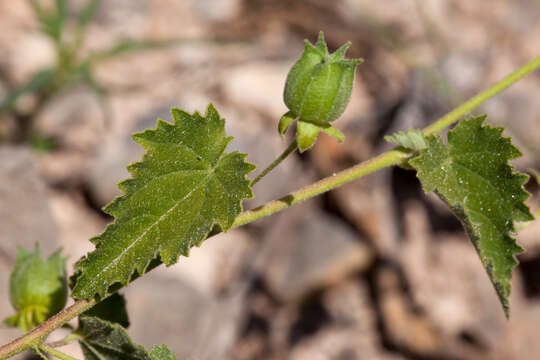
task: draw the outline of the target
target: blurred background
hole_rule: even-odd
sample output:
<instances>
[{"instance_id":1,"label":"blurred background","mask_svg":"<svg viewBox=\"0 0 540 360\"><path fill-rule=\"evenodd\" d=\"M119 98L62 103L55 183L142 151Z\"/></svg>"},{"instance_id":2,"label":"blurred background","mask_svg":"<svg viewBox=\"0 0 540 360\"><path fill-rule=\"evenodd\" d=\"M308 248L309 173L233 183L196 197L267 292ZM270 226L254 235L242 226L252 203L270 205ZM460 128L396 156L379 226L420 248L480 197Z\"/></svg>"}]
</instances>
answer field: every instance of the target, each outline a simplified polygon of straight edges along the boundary
<instances>
[{"instance_id":1,"label":"blurred background","mask_svg":"<svg viewBox=\"0 0 540 360\"><path fill-rule=\"evenodd\" d=\"M37 240L46 256L61 246L70 266L93 247L88 240L112 220L99 209L119 194L116 183L129 176L124 166L141 158L142 149L129 138L131 133L154 126L157 118L170 119L169 107L203 111L211 101L226 120L227 133L235 137L231 147L249 154L248 160L264 168L287 146L276 133L277 120L286 110L281 95L288 70L303 51L303 38L314 42L319 31L324 30L331 51L352 40L348 56L365 58L358 71L351 102L344 116L333 124L347 135L343 145L323 135L311 151L291 157L255 187L256 197L244 205L249 209L389 149L382 136L403 129L424 127L455 106L540 54L540 2L536 0L333 0L125 0L1 1L0 9L0 319L13 314L6 290L18 243L29 250ZM510 321L506 321L497 297L476 254L457 221L436 197L424 195L413 172L395 168L383 170L271 217L211 238L172 268L158 268L122 291L127 297L133 340L144 345L167 344L182 359L311 359L532 359L540 357L540 222L535 222L517 235L526 250L514 274ZM490 123L503 126L525 155L513 163L520 171L540 167L540 72L536 72L484 105L475 114L488 113ZM0 329L1 344L18 335L16 330ZM83 358L75 344L65 351ZM532 179L527 189L538 191ZM536 209L535 196L529 202Z\"/></svg>"}]
</instances>

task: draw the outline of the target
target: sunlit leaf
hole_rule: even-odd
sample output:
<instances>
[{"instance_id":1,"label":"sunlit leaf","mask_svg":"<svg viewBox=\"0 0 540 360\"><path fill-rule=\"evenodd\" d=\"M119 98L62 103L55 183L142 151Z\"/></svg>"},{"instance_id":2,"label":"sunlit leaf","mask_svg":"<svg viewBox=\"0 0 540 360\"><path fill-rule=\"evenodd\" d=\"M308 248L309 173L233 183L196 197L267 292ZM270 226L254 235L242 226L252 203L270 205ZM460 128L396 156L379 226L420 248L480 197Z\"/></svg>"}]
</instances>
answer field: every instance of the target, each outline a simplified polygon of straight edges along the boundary
<instances>
[{"instance_id":1,"label":"sunlit leaf","mask_svg":"<svg viewBox=\"0 0 540 360\"><path fill-rule=\"evenodd\" d=\"M485 268L495 288L507 316L509 311L508 298L510 291L510 283L513 267L518 263L515 256L523 250L512 236L514 229L514 221L527 221L533 218L528 207L523 203L530 195L522 188L528 178L526 175L514 172L508 161L521 156L520 150L513 146L510 139L502 137L503 129L481 125L487 117L483 116L461 121L448 135L448 148L437 134L426 137L427 147L419 156L411 160L409 164L414 167L426 193L434 191L446 202L462 223L476 249Z\"/></svg>"},{"instance_id":2,"label":"sunlit leaf","mask_svg":"<svg viewBox=\"0 0 540 360\"><path fill-rule=\"evenodd\" d=\"M118 185L125 195L117 198L106 207L105 211L115 217L115 221L100 235L91 240L97 247L77 264L76 271L80 273L72 294L76 298L89 298L97 294L103 296L109 286L115 283L127 284L135 271L140 275L144 272L151 260L159 256L166 265L174 264L180 254L188 256L189 248L200 245L215 224L225 231L229 229L237 215L241 212L241 202L252 195L246 175L253 170L254 166L244 161L245 155L238 152L224 153L232 138L225 135L224 120L220 118L214 107L209 105L205 118L198 113L190 114L178 109L172 109L173 124L159 120L156 129L134 134L133 138L147 150L142 161L127 167L133 177Z\"/></svg>"}]
</instances>

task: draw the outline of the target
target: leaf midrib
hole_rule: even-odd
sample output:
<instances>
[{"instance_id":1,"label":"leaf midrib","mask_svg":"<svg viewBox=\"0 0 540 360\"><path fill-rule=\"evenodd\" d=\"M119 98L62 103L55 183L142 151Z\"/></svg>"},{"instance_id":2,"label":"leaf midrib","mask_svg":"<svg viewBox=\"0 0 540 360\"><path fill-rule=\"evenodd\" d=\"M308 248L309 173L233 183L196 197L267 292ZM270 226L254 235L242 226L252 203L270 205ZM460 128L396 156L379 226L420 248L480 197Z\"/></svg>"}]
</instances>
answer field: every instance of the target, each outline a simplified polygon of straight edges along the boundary
<instances>
[{"instance_id":1,"label":"leaf midrib","mask_svg":"<svg viewBox=\"0 0 540 360\"><path fill-rule=\"evenodd\" d=\"M182 202L194 192L199 189L205 184L207 183L210 176L213 172L213 171L207 175L204 181L203 181L186 194L183 198L179 200L164 213L155 221L140 235L125 248L122 251L122 252L106 265L94 278L94 279L89 282L87 286L94 288L94 284L97 282L97 278L102 274L108 271L112 265L116 265L121 258L136 244L155 226L161 222L163 218L176 208Z\"/></svg>"}]
</instances>

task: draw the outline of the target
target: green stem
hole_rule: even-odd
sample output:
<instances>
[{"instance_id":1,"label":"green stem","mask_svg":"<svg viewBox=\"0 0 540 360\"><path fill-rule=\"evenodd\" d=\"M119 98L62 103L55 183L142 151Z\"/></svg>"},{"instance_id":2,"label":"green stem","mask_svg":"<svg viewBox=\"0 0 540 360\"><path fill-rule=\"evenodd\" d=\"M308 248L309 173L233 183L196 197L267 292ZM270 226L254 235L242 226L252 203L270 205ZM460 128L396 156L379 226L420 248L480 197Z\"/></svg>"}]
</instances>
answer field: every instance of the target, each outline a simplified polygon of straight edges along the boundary
<instances>
[{"instance_id":1,"label":"green stem","mask_svg":"<svg viewBox=\"0 0 540 360\"><path fill-rule=\"evenodd\" d=\"M303 201L321 194L353 180L383 168L400 164L409 157L409 152L402 150L392 150L369 160L363 162L303 188L277 200L272 201L258 208L241 213L235 220L232 226L234 228L249 223L258 219L275 213L286 208Z\"/></svg>"},{"instance_id":2,"label":"green stem","mask_svg":"<svg viewBox=\"0 0 540 360\"><path fill-rule=\"evenodd\" d=\"M65 346L75 341L77 341L81 339L81 335L78 334L74 332L64 338L64 339L52 342L46 343L47 346L54 348Z\"/></svg>"},{"instance_id":3,"label":"green stem","mask_svg":"<svg viewBox=\"0 0 540 360\"><path fill-rule=\"evenodd\" d=\"M426 135L432 134L441 131L451 125L465 115L473 110L486 101L518 81L522 78L540 67L540 56L535 58L498 82L496 83L486 90L478 94L450 112L445 115L434 123L427 127L423 130Z\"/></svg>"},{"instance_id":4,"label":"green stem","mask_svg":"<svg viewBox=\"0 0 540 360\"><path fill-rule=\"evenodd\" d=\"M407 158L408 153L398 150L393 150L347 169L331 177L319 181L282 198L268 203L258 208L244 212L237 217L232 227L237 227L255 220L275 213L302 201L321 194L355 179L385 167L397 165ZM510 86L528 74L540 67L540 55L486 90L478 94L455 109L445 115L423 130L426 135L441 131L456 122L463 116L473 110L486 101Z\"/></svg>"},{"instance_id":5,"label":"green stem","mask_svg":"<svg viewBox=\"0 0 540 360\"><path fill-rule=\"evenodd\" d=\"M251 182L250 186L254 186L257 183L265 176L284 160L286 157L296 150L298 145L297 144L296 137L291 143L277 159L275 160L265 169Z\"/></svg>"},{"instance_id":6,"label":"green stem","mask_svg":"<svg viewBox=\"0 0 540 360\"><path fill-rule=\"evenodd\" d=\"M42 345L39 345L39 349L56 357L62 360L79 360L75 358L62 352L55 349L54 348L44 344L40 344Z\"/></svg>"},{"instance_id":7,"label":"green stem","mask_svg":"<svg viewBox=\"0 0 540 360\"><path fill-rule=\"evenodd\" d=\"M233 227L238 227L263 217L268 216L295 204L323 193L358 178L383 168L399 164L407 158L409 153L398 149L387 152L308 186L278 200L272 201L258 208L241 213L234 222ZM97 303L95 299L83 299L77 301L73 304L34 329L24 335L5 345L0 347L0 360L8 357L39 344L45 336ZM540 67L540 58L539 56L485 91L477 95L454 110L447 114L425 129L424 133L429 134L440 131L451 125L464 115L534 70Z\"/></svg>"},{"instance_id":8,"label":"green stem","mask_svg":"<svg viewBox=\"0 0 540 360\"><path fill-rule=\"evenodd\" d=\"M46 354L38 347L33 347L34 352L43 360L49 360Z\"/></svg>"},{"instance_id":9,"label":"green stem","mask_svg":"<svg viewBox=\"0 0 540 360\"><path fill-rule=\"evenodd\" d=\"M83 299L75 302L74 304L55 315L29 332L7 344L0 347L0 359L4 359L30 348L41 342L45 336L77 316L97 303L96 299Z\"/></svg>"}]
</instances>

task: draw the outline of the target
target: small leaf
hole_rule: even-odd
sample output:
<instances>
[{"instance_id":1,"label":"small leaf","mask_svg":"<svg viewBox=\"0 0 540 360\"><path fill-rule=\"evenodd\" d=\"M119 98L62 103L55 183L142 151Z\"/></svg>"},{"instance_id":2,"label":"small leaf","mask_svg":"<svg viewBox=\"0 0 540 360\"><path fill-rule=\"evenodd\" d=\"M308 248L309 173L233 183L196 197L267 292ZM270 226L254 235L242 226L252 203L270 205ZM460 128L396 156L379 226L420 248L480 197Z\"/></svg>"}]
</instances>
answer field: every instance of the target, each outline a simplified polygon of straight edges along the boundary
<instances>
[{"instance_id":1,"label":"small leaf","mask_svg":"<svg viewBox=\"0 0 540 360\"><path fill-rule=\"evenodd\" d=\"M278 127L278 131L282 139L290 125L296 118L292 112L290 111L289 111L281 117L279 121Z\"/></svg>"},{"instance_id":2,"label":"small leaf","mask_svg":"<svg viewBox=\"0 0 540 360\"><path fill-rule=\"evenodd\" d=\"M424 135L422 131L417 129L410 129L404 132L402 131L384 137L386 141L387 141L411 150L418 151L423 150L427 148L427 144Z\"/></svg>"},{"instance_id":3,"label":"small leaf","mask_svg":"<svg viewBox=\"0 0 540 360\"><path fill-rule=\"evenodd\" d=\"M166 345L162 345L160 346L156 346L151 350L150 355L151 360L176 360L176 355L169 349L168 349Z\"/></svg>"},{"instance_id":4,"label":"small leaf","mask_svg":"<svg viewBox=\"0 0 540 360\"><path fill-rule=\"evenodd\" d=\"M328 135L339 141L340 143L344 142L345 138L345 136L336 128L330 125L326 126L321 127L322 131Z\"/></svg>"},{"instance_id":5,"label":"small leaf","mask_svg":"<svg viewBox=\"0 0 540 360\"><path fill-rule=\"evenodd\" d=\"M297 124L297 137L298 147L301 153L305 151L310 148L314 144L321 129L320 127L314 124L300 120L299 120Z\"/></svg>"},{"instance_id":6,"label":"small leaf","mask_svg":"<svg viewBox=\"0 0 540 360\"><path fill-rule=\"evenodd\" d=\"M481 125L487 117L483 116L461 121L448 135L448 149L438 135L426 136L427 148L409 162L414 167L426 193L434 191L446 202L462 223L477 251L498 295L506 315L509 314L508 297L510 293L510 283L513 267L518 263L515 256L523 250L511 235L514 231L514 221L525 221L533 218L524 201L530 196L522 187L529 177L514 171L507 161L521 156L520 151L512 145L510 139L501 137L503 129Z\"/></svg>"},{"instance_id":7,"label":"small leaf","mask_svg":"<svg viewBox=\"0 0 540 360\"><path fill-rule=\"evenodd\" d=\"M66 0L55 0L55 8L48 10L43 8L37 0L28 0L33 10L35 15L41 26L44 33L49 36L56 42L60 42L63 28L67 14L67 5Z\"/></svg>"},{"instance_id":8,"label":"small leaf","mask_svg":"<svg viewBox=\"0 0 540 360\"><path fill-rule=\"evenodd\" d=\"M99 302L94 306L80 315L80 317L96 317L108 321L112 323L116 323L120 325L125 328L128 328L130 324L126 307L126 302L124 296L117 293L114 294Z\"/></svg>"},{"instance_id":9,"label":"small leaf","mask_svg":"<svg viewBox=\"0 0 540 360\"><path fill-rule=\"evenodd\" d=\"M301 153L307 150L313 146L318 136L321 131L334 138L340 142L344 141L345 137L339 130L333 127L329 124L320 125L309 122L304 121L299 119L297 123L297 139L298 147Z\"/></svg>"},{"instance_id":10,"label":"small leaf","mask_svg":"<svg viewBox=\"0 0 540 360\"><path fill-rule=\"evenodd\" d=\"M95 317L90 317L84 316L79 318L79 328L77 332L81 337L79 340L84 356L86 360L151 360L150 356L147 351L143 346L135 344L130 338L125 329L119 325L108 322Z\"/></svg>"},{"instance_id":11,"label":"small leaf","mask_svg":"<svg viewBox=\"0 0 540 360\"><path fill-rule=\"evenodd\" d=\"M90 298L96 294L103 296L109 286L115 283L127 284L136 270L138 274L143 274L151 260L159 256L166 265L175 264L180 254L187 256L191 247L200 245L214 225L218 225L224 231L228 230L241 210L241 202L253 195L246 175L256 167L244 161L246 155L238 152L223 153L232 138L225 135L224 122L211 104L204 118L197 112L192 115L178 109L172 109L173 125L160 120L156 129L134 134L133 138L147 150L142 161L127 167L133 177L119 184L125 195L116 199L103 209L117 219L100 235L91 240L97 247L76 265L76 272L81 272L71 295L76 298Z\"/></svg>"}]
</instances>

